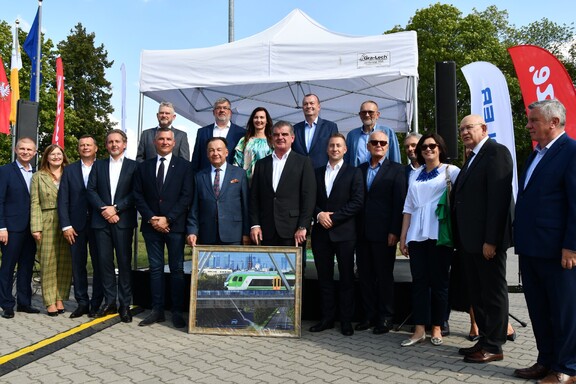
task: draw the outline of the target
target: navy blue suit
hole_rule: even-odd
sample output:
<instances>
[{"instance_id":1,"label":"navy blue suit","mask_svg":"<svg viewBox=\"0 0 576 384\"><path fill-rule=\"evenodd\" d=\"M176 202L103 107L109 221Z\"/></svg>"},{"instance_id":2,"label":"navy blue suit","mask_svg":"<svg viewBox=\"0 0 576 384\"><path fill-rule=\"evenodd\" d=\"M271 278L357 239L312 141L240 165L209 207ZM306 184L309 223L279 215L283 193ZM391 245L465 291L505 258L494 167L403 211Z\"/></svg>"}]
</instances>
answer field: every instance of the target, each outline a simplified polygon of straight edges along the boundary
<instances>
[{"instance_id":1,"label":"navy blue suit","mask_svg":"<svg viewBox=\"0 0 576 384\"><path fill-rule=\"evenodd\" d=\"M401 164L384 159L369 189L366 184L369 162L361 164L359 168L362 172L365 189L365 199L359 222L357 250L357 264L360 277L364 307L366 319L378 325L388 321L390 326L394 315L394 278L393 273L396 256L396 245L388 247L388 235L393 234L400 238L402 223L402 213L407 186L404 168Z\"/></svg>"},{"instance_id":2,"label":"navy blue suit","mask_svg":"<svg viewBox=\"0 0 576 384\"><path fill-rule=\"evenodd\" d=\"M204 244L208 245L221 244L242 245L242 236L249 236L250 230L250 220L248 208L249 202L249 192L246 171L238 167L227 163L225 173L221 181L219 196L215 196L211 176L212 168L205 169L196 175L196 187L192 207L189 213L187 223L187 233L198 235L198 244Z\"/></svg>"},{"instance_id":3,"label":"navy blue suit","mask_svg":"<svg viewBox=\"0 0 576 384\"><path fill-rule=\"evenodd\" d=\"M71 246L72 266L75 299L79 305L90 308L95 312L99 309L103 299L103 293L97 254L97 244L91 224L92 207L88 204L87 191L83 177L81 160L80 160L64 168L59 188L57 206L60 225L62 229L71 226L77 234L75 241ZM87 260L89 248L93 269L92 300L89 299L88 290Z\"/></svg>"},{"instance_id":4,"label":"navy blue suit","mask_svg":"<svg viewBox=\"0 0 576 384\"><path fill-rule=\"evenodd\" d=\"M195 144L192 156L192 167L194 172L196 173L203 169L210 168L210 163L208 159L206 147L208 140L213 137L214 124L210 124L199 129L197 133ZM245 129L235 124L231 123L226 139L228 144L227 147L229 153L226 161L230 164L234 163L235 148L239 141L246 133Z\"/></svg>"},{"instance_id":5,"label":"navy blue suit","mask_svg":"<svg viewBox=\"0 0 576 384\"><path fill-rule=\"evenodd\" d=\"M194 179L190 162L178 157L173 154L170 163L165 165L165 178L161 191L156 184L157 157L149 158L139 165L134 181L134 195L136 206L142 217L141 229L146 245L149 260L151 284L152 308L158 311L163 311L165 294L164 279L164 246L168 251L168 258L170 270L171 311L183 312L184 308L184 293L185 287L183 266L185 239L185 224L194 189ZM170 229L169 233L161 233L152 227L149 220L154 216L165 216L168 220Z\"/></svg>"},{"instance_id":6,"label":"navy blue suit","mask_svg":"<svg viewBox=\"0 0 576 384\"><path fill-rule=\"evenodd\" d=\"M328 322L334 321L337 307L335 286L333 279L335 254L338 263L339 277L339 305L341 322L351 322L354 311L354 251L356 243L356 234L357 216L363 207L364 199L364 184L362 178L362 172L357 168L343 163L333 183L330 195L328 197L325 180L326 166L315 169L317 189L316 205L314 211L314 227L312 233L312 247L322 301L322 311L323 321ZM317 220L319 212L331 212L332 228L326 229Z\"/></svg>"},{"instance_id":7,"label":"navy blue suit","mask_svg":"<svg viewBox=\"0 0 576 384\"><path fill-rule=\"evenodd\" d=\"M90 174L87 189L88 200L93 209L93 213L91 222L98 245L98 257L100 265L100 270L106 305L115 305L117 293L120 307L128 307L132 300L131 271L132 241L134 229L137 225L137 214L134 202L133 191L133 177L137 167L137 162L128 158L124 158L114 199L113 200L111 194L109 165L110 159L95 161ZM116 224L109 224L101 215L101 207L117 205L119 220ZM116 252L116 258L118 266L118 290L116 286L116 275L114 265L114 252Z\"/></svg>"},{"instance_id":8,"label":"navy blue suit","mask_svg":"<svg viewBox=\"0 0 576 384\"><path fill-rule=\"evenodd\" d=\"M295 152L311 158L313 168L315 169L324 166L328 163L328 158L327 151L329 139L331 135L338 132L337 124L331 121L325 120L319 117L317 121L316 127L310 147L310 151L307 151L305 137L305 120L294 125L295 140L292 145L292 148Z\"/></svg>"},{"instance_id":9,"label":"navy blue suit","mask_svg":"<svg viewBox=\"0 0 576 384\"><path fill-rule=\"evenodd\" d=\"M571 376L576 376L576 301L573 296L576 291L576 269L564 269L561 265L562 249L576 251L576 141L563 134L547 151L534 170L525 188L526 170L521 174L515 213L514 229L515 251L520 257L520 267L525 296L538 348L538 362L556 372L561 372ZM535 158L534 152L527 161L526 169Z\"/></svg>"},{"instance_id":10,"label":"navy blue suit","mask_svg":"<svg viewBox=\"0 0 576 384\"><path fill-rule=\"evenodd\" d=\"M0 167L0 228L6 228L8 232L8 243L0 245L2 253L2 261L0 267L0 306L4 309L12 309L15 304L12 289L15 266L18 264L17 278L17 305L22 306L31 306L31 284L32 274L36 249L36 244L30 232L30 193L17 163L13 162Z\"/></svg>"}]
</instances>

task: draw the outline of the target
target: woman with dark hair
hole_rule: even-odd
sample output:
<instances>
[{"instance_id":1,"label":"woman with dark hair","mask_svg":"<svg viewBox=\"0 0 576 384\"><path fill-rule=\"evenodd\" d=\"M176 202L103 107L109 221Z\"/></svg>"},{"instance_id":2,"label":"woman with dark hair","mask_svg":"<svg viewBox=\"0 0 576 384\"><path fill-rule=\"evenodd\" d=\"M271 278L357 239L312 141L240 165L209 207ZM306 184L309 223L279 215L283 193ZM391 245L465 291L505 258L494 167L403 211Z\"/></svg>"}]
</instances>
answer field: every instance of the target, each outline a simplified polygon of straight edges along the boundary
<instances>
[{"instance_id":1,"label":"woman with dark hair","mask_svg":"<svg viewBox=\"0 0 576 384\"><path fill-rule=\"evenodd\" d=\"M240 139L235 149L234 164L246 170L248 179L250 182L256 161L268 156L272 153L272 144L271 140L272 134L272 120L267 110L263 107L257 107L252 112L248 121L246 129L246 133L244 137Z\"/></svg>"},{"instance_id":2,"label":"woman with dark hair","mask_svg":"<svg viewBox=\"0 0 576 384\"><path fill-rule=\"evenodd\" d=\"M31 232L38 246L38 253L40 258L41 272L41 285L44 304L49 316L55 316L64 312L63 301L69 298L72 279L72 262L69 243L64 238L59 222L57 211L57 196L63 169L69 162L62 148L55 143L46 148L42 156L39 171L34 174L31 180L30 196L31 200Z\"/></svg>"},{"instance_id":3,"label":"woman with dark hair","mask_svg":"<svg viewBox=\"0 0 576 384\"><path fill-rule=\"evenodd\" d=\"M417 162L423 165L412 173L405 202L403 222L400 240L400 249L403 255L410 258L410 265L412 277L412 316L415 326L414 334L400 344L405 348L426 340L425 326L431 323L431 343L436 346L442 345L441 327L444 321L448 306L449 273L453 248L442 245L437 245L439 224L436 208L447 186L447 179L454 183L460 170L455 166L446 164L446 147L443 138L434 132L422 136L416 147Z\"/></svg>"}]
</instances>

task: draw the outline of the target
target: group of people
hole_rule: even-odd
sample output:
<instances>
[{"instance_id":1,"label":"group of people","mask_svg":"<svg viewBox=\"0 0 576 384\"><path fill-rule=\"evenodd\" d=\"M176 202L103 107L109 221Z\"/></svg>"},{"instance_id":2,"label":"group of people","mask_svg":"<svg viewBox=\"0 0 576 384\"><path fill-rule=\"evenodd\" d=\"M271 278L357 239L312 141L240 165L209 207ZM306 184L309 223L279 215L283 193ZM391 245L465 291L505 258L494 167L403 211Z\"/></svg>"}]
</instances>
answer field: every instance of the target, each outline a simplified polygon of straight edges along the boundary
<instances>
[{"instance_id":1,"label":"group of people","mask_svg":"<svg viewBox=\"0 0 576 384\"><path fill-rule=\"evenodd\" d=\"M367 100L359 107L362 126L342 136L336 124L319 117L321 106L317 96L309 93L302 100L305 121L294 125L284 121L273 122L266 108L255 108L245 129L231 123L231 101L221 97L212 106L215 122L198 130L191 161L186 133L171 126L176 116L172 104L161 102L157 115L159 126L142 132L136 161L125 157L127 138L124 132L113 128L106 136L107 159L95 161L98 146L91 135L79 139L80 160L70 165L61 147L53 144L44 150L38 172L34 173L30 163L37 151L33 140L24 137L15 144L16 162L0 167L0 242L3 260L0 269L0 304L3 318L12 318L16 312L39 313L31 304L30 278L37 246L41 262L43 303L49 316L62 315L73 278L77 307L69 317L119 315L123 322L131 322L132 281L130 264L134 230L139 212L150 268L152 310L138 325L145 326L165 321L164 252L169 256L172 325L185 327L183 255L185 244L305 246L310 236L321 297L322 319L309 330L317 333L331 328L338 319L343 336L371 328L375 335L390 331L394 315L394 267L397 247L411 261L414 333L400 345L407 347L426 341L426 326L431 326L431 344L443 344L442 327L449 313L449 286L452 261L457 257L466 283L466 298L479 330L476 345L458 350L466 362L485 363L503 359L502 347L508 336L508 303L506 273L506 251L512 243L512 233L520 262L527 303L539 351L536 365L513 372L518 377L549 383L576 382L576 304L569 293L575 288L576 258L576 143L564 133L566 110L556 99L531 104L527 127L537 145L520 180L514 219L514 197L512 193L512 159L508 149L489 137L483 116L469 115L460 122L459 133L468 155L462 169L448 163L445 141L438 134L409 134L404 142L410 164L400 165L400 146L393 130L377 123L380 114L377 103ZM353 327L355 264L358 269L364 318ZM86 265L89 247L94 271L92 295L89 299ZM334 256L339 268L338 293L334 279ZM13 297L12 284L17 263L17 297ZM114 267L114 254L118 268L117 279Z\"/></svg>"}]
</instances>

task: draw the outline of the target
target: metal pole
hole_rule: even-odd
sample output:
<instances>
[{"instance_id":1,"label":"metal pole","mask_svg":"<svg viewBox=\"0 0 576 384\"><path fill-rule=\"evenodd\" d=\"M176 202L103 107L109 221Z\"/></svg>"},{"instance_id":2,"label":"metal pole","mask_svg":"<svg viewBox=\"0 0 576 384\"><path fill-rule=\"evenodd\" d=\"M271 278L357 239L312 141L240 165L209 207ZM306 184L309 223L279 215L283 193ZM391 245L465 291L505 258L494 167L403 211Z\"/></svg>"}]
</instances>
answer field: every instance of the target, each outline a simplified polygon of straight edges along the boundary
<instances>
[{"instance_id":1,"label":"metal pole","mask_svg":"<svg viewBox=\"0 0 576 384\"><path fill-rule=\"evenodd\" d=\"M228 42L233 42L234 40L234 0L229 0L229 19L228 38Z\"/></svg>"},{"instance_id":2,"label":"metal pole","mask_svg":"<svg viewBox=\"0 0 576 384\"><path fill-rule=\"evenodd\" d=\"M36 76L36 82L35 86L36 94L36 101L39 102L40 94L39 95L40 83L40 79L41 57L41 50L42 42L41 37L42 15L42 0L39 0L38 17L38 43L36 55L37 58L36 63L36 70L35 68Z\"/></svg>"}]
</instances>

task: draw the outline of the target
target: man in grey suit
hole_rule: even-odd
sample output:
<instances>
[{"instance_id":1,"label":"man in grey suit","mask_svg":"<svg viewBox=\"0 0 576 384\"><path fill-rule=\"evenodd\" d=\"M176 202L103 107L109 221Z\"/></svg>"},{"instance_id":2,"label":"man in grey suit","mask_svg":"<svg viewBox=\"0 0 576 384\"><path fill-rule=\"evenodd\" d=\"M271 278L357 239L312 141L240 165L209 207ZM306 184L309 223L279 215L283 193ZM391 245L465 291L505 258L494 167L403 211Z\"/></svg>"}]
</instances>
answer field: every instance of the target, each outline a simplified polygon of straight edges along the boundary
<instances>
[{"instance_id":1,"label":"man in grey suit","mask_svg":"<svg viewBox=\"0 0 576 384\"><path fill-rule=\"evenodd\" d=\"M172 124L176 117L173 105L169 102L161 102L157 113L158 125L157 127L145 130L142 133L139 142L136 159L139 163L147 159L156 157L155 136L157 128L170 128L174 133L174 139L175 143L173 153L175 156L184 158L185 160L190 161L190 150L187 135L187 133L181 130L174 128Z\"/></svg>"},{"instance_id":2,"label":"man in grey suit","mask_svg":"<svg viewBox=\"0 0 576 384\"><path fill-rule=\"evenodd\" d=\"M228 152L226 139L221 137L212 137L207 144L207 154L211 167L200 171L196 176L196 187L192 207L188 214L187 225L187 241L190 246L196 246L197 243L211 245L247 245L251 242L249 238L248 185L246 172L241 168L232 165L226 162Z\"/></svg>"}]
</instances>

